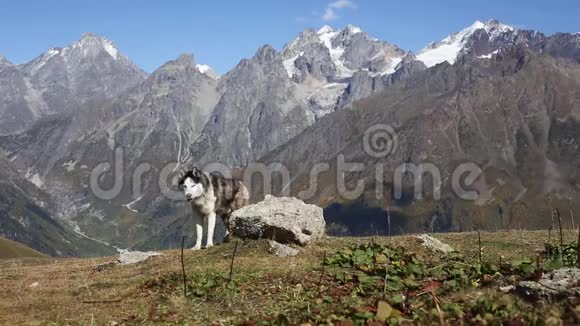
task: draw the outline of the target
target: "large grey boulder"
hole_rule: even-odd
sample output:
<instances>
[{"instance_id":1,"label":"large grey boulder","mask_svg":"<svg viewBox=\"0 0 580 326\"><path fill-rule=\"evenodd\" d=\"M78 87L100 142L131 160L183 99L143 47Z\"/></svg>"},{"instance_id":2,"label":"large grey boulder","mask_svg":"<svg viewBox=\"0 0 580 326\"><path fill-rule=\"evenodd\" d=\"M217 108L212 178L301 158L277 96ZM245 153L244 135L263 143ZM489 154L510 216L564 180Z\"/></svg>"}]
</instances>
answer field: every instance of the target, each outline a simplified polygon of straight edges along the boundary
<instances>
[{"instance_id":1,"label":"large grey boulder","mask_svg":"<svg viewBox=\"0 0 580 326\"><path fill-rule=\"evenodd\" d=\"M297 244L303 246L320 237L324 234L325 224L322 208L314 205L306 204L302 201L296 198L288 197L276 197L268 195L264 200L258 203L244 207L232 213L230 224L234 235L241 238L260 239L269 239L280 243L289 244Z\"/></svg>"}]
</instances>

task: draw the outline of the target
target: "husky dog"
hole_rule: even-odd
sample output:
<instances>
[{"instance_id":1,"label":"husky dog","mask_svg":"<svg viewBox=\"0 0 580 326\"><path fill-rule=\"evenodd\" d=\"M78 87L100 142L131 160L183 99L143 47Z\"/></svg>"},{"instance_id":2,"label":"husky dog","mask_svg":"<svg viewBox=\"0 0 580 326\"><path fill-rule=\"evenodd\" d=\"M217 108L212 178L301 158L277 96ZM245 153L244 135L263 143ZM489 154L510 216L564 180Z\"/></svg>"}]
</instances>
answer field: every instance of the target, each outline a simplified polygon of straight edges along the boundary
<instances>
[{"instance_id":1,"label":"husky dog","mask_svg":"<svg viewBox=\"0 0 580 326\"><path fill-rule=\"evenodd\" d=\"M201 248L203 229L203 224L207 223L207 241L206 248L213 246L213 238L216 220L216 215L220 216L226 227L226 234L223 242L229 241L229 217L232 212L248 204L249 200L249 192L242 182L234 179L225 178L217 174L209 174L195 167L182 172L178 182L179 188L184 194L187 200L192 206L194 222L196 229L196 241L192 250L197 250Z\"/></svg>"}]
</instances>

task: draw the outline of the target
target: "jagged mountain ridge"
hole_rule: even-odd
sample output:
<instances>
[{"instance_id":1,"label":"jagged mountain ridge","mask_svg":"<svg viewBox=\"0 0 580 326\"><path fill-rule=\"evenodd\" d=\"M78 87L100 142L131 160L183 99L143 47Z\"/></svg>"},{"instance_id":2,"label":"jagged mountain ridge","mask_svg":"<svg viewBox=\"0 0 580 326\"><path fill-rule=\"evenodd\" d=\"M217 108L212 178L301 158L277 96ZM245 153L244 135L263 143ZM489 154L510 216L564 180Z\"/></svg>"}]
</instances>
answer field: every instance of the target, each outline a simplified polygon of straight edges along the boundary
<instances>
[{"instance_id":1,"label":"jagged mountain ridge","mask_svg":"<svg viewBox=\"0 0 580 326\"><path fill-rule=\"evenodd\" d=\"M204 139L204 129L209 135L208 139L234 135L237 130L243 131L238 119L231 119L233 109L237 108L239 99L252 92L249 88L258 79L256 73L269 76L263 83L255 86L253 92L263 94L248 105L246 113L241 109L235 113L244 118L247 113L251 118L251 125L246 129L253 145L247 149L234 143L230 151L222 142L217 145L227 156L222 161L232 166L250 162L290 139L316 120L309 98L315 88L294 81L286 75L282 56L269 46L259 50L254 58L242 61L238 68L243 72L237 76L236 69L224 76L215 76L210 69L184 56L162 67L139 85L129 89L114 99L101 101L82 111L65 112L41 118L26 132L2 137L2 146L26 176L38 186L50 190L59 204L55 216L74 227L78 227L90 236L105 240L115 245L124 246L141 242L153 233L171 223L176 212L175 207L162 197L154 181L164 164L175 161L185 162L203 156L187 144ZM144 162L152 164L154 172L144 180L146 194L134 194L128 175L125 189L112 201L102 200L87 193L89 173L97 165L103 162L112 162L116 146L124 148L125 167L129 170ZM48 60L63 53L76 52L81 46L76 46L67 51L56 49L57 53L41 56L38 60ZM221 131L215 127L209 128L210 122L220 123L219 117L228 117L230 124ZM207 162L217 157L221 160L220 151L213 149L208 156ZM113 56L107 50L86 53ZM345 34L343 41L348 40L353 31L350 27ZM152 216L170 216L166 219L151 219ZM323 77L319 84L333 84ZM117 216L109 220L102 220L101 216ZM119 233L128 234L119 242ZM294 93L289 95L287 89L295 89ZM135 230L134 224L145 226ZM235 141L245 138L235 135ZM39 66L35 61L30 67ZM372 43L376 40L364 37ZM204 95L198 99L195 93ZM280 95L274 96L277 88ZM83 209L90 204L90 210ZM279 109L287 106L287 111Z\"/></svg>"},{"instance_id":2,"label":"jagged mountain ridge","mask_svg":"<svg viewBox=\"0 0 580 326\"><path fill-rule=\"evenodd\" d=\"M7 60L0 60L0 93L4 94L4 98L0 103L0 134L7 134L22 131L26 129L39 119L48 115L82 110L89 106L91 101L99 102L113 98L129 88L143 81L147 75L125 56L119 52L112 42L102 37L87 32L81 39L64 48L52 48L30 62L19 65L10 64Z\"/></svg>"},{"instance_id":3,"label":"jagged mountain ridge","mask_svg":"<svg viewBox=\"0 0 580 326\"><path fill-rule=\"evenodd\" d=\"M505 228L514 227L545 228L551 224L550 214L553 206L577 210L580 197L577 172L580 113L580 64L539 54L521 45L505 49L491 58L463 57L453 65L446 63L415 75L388 90L355 103L354 107L326 117L300 135L263 158L265 165L282 161L292 174L291 194L296 195L309 188L309 170L318 162L330 162L330 171L318 176L319 189L309 200L322 206L333 205L331 219L357 234L364 233L364 225L375 224L374 232L386 233L385 210L389 208L393 218L393 232L450 231L464 231L477 226L487 228ZM405 164L417 164L433 163L439 168L444 187L442 200L430 200L433 195L432 178L424 180L425 200L413 200L412 178L404 179L404 198L393 198L395 170ZM377 123L392 125L398 134L398 150L384 158L375 158L365 153L363 143L363 133ZM476 202L466 203L454 196L450 183L450 175L458 165L467 162L476 163L485 172L472 189L483 195ZM347 189L354 189L359 180L365 180L368 187L358 200L343 199L337 189L336 164L338 154L344 154L346 162L365 163L364 171L347 174ZM384 196L376 197L375 167L384 164L385 177L379 186ZM361 221L364 211L374 211L368 220Z\"/></svg>"},{"instance_id":4,"label":"jagged mountain ridge","mask_svg":"<svg viewBox=\"0 0 580 326\"><path fill-rule=\"evenodd\" d=\"M530 30L522 30L495 20L490 20L485 22L478 21L459 32L450 35L438 42L433 42L418 53L417 59L421 61L428 67L444 62L452 64L460 57L466 55L482 58L488 58L497 53L503 48L519 45L531 48L536 51L558 57L569 58L579 63L580 53L579 55L580 33L558 33L548 36L538 31Z\"/></svg>"},{"instance_id":5,"label":"jagged mountain ridge","mask_svg":"<svg viewBox=\"0 0 580 326\"><path fill-rule=\"evenodd\" d=\"M308 29L299 34L297 38L285 45L280 52L268 45L260 48L252 58L243 60L219 80L224 92L201 135L193 145L191 150L196 162L203 164L218 162L234 167L241 167L258 159L268 152L291 139L324 115L347 106L353 101L385 88L424 67L406 52L395 46L371 37L359 28L351 25L336 31L326 25L317 31Z\"/></svg>"},{"instance_id":6,"label":"jagged mountain ridge","mask_svg":"<svg viewBox=\"0 0 580 326\"><path fill-rule=\"evenodd\" d=\"M53 196L74 198L73 202L67 201L65 206L80 207L91 204L91 212L68 208L59 210L61 219L86 231L89 236L100 238L119 246L125 246L134 241L142 241L142 233L129 231L135 224L148 225L148 229L171 222L165 219L151 220L151 216L164 216L174 211L164 212L158 206L162 200L157 180L163 167L172 162L179 162L188 155L188 145L197 137L218 99L217 80L199 71L192 55L184 55L167 63L155 71L142 83L102 106L94 108L88 113L81 112L68 116L60 116L40 121L35 127L24 133L5 137L3 146L20 166L29 167L27 174L35 176L41 180L40 187L53 190ZM107 162L121 164L125 171L133 171L143 163L148 164L152 171L144 175L142 193L133 193L133 173L125 173L122 178L124 186L120 193L112 199L99 198L90 192L90 174L97 165ZM111 186L115 176L105 175L101 181L104 189ZM118 233L127 234L122 242L115 242ZM116 159L116 150L122 151L121 162ZM107 220L96 219L95 216L115 216ZM132 223L120 224L121 219Z\"/></svg>"},{"instance_id":7,"label":"jagged mountain ridge","mask_svg":"<svg viewBox=\"0 0 580 326\"><path fill-rule=\"evenodd\" d=\"M82 105L82 110L53 114L36 120L35 126L19 134L0 137L0 145L29 179L51 191L64 205L57 215L89 235L122 246L145 242L152 234L160 232L187 211L159 194L156 177L165 164L177 161L182 164L192 161L202 165L218 161L231 167L242 167L267 155L325 119L329 113L347 108L355 101L387 89L426 69L426 64L413 54L388 43L376 40L353 25L336 31L324 26L321 30L306 30L279 52L269 46L263 46L251 59L244 59L226 75L218 76L204 65L196 64L192 57L183 56L161 67L147 78L110 99L102 99ZM463 36L464 45L454 60L470 57L489 59L515 44L524 44L538 52L578 60L577 36L568 34L545 37L542 33L508 28L495 28L492 21L478 24ZM154 172L144 177L144 193L135 193L128 179L120 195L113 200L102 200L91 195L87 189L90 170L102 162L113 162L114 148L124 148L124 163L129 172L141 163L152 163ZM105 49L97 52L95 58L114 56ZM89 203L93 211L81 211ZM491 32L498 41L489 42ZM106 176L103 183L107 186L111 176ZM115 217L101 221L103 217Z\"/></svg>"}]
</instances>

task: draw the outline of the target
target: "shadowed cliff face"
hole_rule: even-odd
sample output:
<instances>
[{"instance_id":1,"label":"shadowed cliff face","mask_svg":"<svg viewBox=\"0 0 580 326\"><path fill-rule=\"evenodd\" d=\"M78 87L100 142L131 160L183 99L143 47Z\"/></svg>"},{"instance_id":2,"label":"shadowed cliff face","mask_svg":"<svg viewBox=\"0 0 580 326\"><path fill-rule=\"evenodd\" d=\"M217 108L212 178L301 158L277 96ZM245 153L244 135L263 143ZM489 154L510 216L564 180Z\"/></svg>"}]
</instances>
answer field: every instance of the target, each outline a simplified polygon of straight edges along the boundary
<instances>
[{"instance_id":1,"label":"shadowed cliff face","mask_svg":"<svg viewBox=\"0 0 580 326\"><path fill-rule=\"evenodd\" d=\"M115 252L114 248L102 244L75 233L72 229L56 220L53 213L54 204L48 195L22 177L9 161L0 152L0 236L22 243L41 252L54 256L66 256L99 255L111 254Z\"/></svg>"},{"instance_id":2,"label":"shadowed cliff face","mask_svg":"<svg viewBox=\"0 0 580 326\"><path fill-rule=\"evenodd\" d=\"M337 155L344 154L346 162L361 162L366 166L362 171L346 174L347 189L353 189L359 179L365 180L367 185L362 197L369 207L387 208L407 219L404 226L407 232L428 229L434 216L451 220L443 224L446 230L464 230L479 225L489 228L524 227L545 227L551 223L551 207L559 207L567 212L570 204L574 209L579 198L578 171L580 134L578 130L580 115L580 67L574 63L538 54L523 48L517 47L501 52L488 61L465 57L454 65L443 64L419 74L384 92L355 103L354 108L330 115L263 159L264 163L283 162L289 168L293 179L291 191L295 195L307 188L309 171L315 163L330 162L330 171L319 176L320 187L310 201L322 205L338 202L348 206L353 204L339 195L336 181ZM433 200L432 177L424 180L424 200L414 199L411 176L404 175L402 198L393 198L394 169L406 163L418 165L426 163L434 164L440 172L442 182L442 200ZM398 149L385 158L373 158L364 151L363 138L365 131L377 124L389 124L398 134ZM460 200L454 193L448 180L460 163L473 162L482 169L483 175L471 186L481 195L477 201ZM375 175L377 165L384 165L385 177L380 181L384 196L376 199Z\"/></svg>"}]
</instances>

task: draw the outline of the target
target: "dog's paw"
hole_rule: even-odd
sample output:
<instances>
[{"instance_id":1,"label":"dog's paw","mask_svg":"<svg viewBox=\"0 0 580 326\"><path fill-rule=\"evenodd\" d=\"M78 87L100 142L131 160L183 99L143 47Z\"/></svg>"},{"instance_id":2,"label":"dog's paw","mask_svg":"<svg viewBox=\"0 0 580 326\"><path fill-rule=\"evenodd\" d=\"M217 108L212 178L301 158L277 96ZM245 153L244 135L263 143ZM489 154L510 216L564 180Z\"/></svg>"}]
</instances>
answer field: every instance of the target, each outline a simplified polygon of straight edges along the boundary
<instances>
[{"instance_id":1,"label":"dog's paw","mask_svg":"<svg viewBox=\"0 0 580 326\"><path fill-rule=\"evenodd\" d=\"M195 246L190 249L190 250L194 251L202 249L201 248L201 246Z\"/></svg>"},{"instance_id":2,"label":"dog's paw","mask_svg":"<svg viewBox=\"0 0 580 326\"><path fill-rule=\"evenodd\" d=\"M208 243L207 245L203 247L203 249L207 249L213 247L214 246L213 243Z\"/></svg>"}]
</instances>

